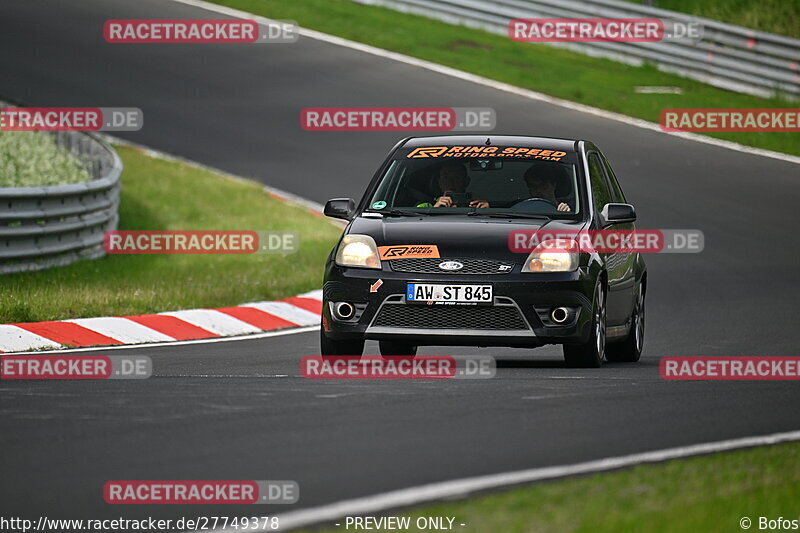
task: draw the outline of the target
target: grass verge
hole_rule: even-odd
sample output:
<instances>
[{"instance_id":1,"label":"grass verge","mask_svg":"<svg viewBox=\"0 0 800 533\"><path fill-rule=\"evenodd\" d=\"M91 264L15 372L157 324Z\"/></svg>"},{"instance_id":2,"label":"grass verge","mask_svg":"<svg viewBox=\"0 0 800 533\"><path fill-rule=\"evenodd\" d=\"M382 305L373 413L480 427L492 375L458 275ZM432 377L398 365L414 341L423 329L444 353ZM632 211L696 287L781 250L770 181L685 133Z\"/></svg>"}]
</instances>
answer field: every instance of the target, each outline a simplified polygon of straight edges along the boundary
<instances>
[{"instance_id":1,"label":"grass verge","mask_svg":"<svg viewBox=\"0 0 800 533\"><path fill-rule=\"evenodd\" d=\"M758 30L792 37L800 39L800 0L761 0L757 1L749 0L654 0L653 5L659 8L681 12ZM644 4L645 0L627 0L635 3Z\"/></svg>"},{"instance_id":2,"label":"grass verge","mask_svg":"<svg viewBox=\"0 0 800 533\"><path fill-rule=\"evenodd\" d=\"M463 533L501 532L506 533L611 533L630 532L645 533L678 532L728 533L740 531L740 519L747 516L752 522L751 530L758 531L759 517L798 519L797 505L800 488L800 443L790 443L642 466L613 472L544 483L486 495L462 501L431 505L408 511L387 514L412 517L410 532L424 531L413 526L419 517L455 517L454 530ZM316 533L329 533L345 531L343 522L341 527L320 530Z\"/></svg>"},{"instance_id":3,"label":"grass verge","mask_svg":"<svg viewBox=\"0 0 800 533\"><path fill-rule=\"evenodd\" d=\"M736 108L797 107L781 99L765 99L718 89L702 83L659 71L653 66L634 67L604 59L594 58L545 45L513 42L509 38L375 6L367 6L344 0L210 0L216 3L271 18L295 20L304 27L445 65L535 91L658 123L661 110L665 108ZM711 136L765 149L800 155L800 139L797 133L761 132L715 133ZM640 94L635 92L635 86L674 86L682 89L684 94ZM503 118L500 114L498 124L502 128ZM518 133L549 134L532 131ZM474 104L492 106L490 102Z\"/></svg>"},{"instance_id":4,"label":"grass verge","mask_svg":"<svg viewBox=\"0 0 800 533\"><path fill-rule=\"evenodd\" d=\"M123 185L120 212L120 230L282 230L299 232L300 251L287 255L110 255L94 261L82 261L65 267L0 276L0 323L37 321L84 317L140 314L190 308L230 306L250 301L278 299L321 287L324 261L342 231L326 220L307 211L269 197L257 183L241 182L183 164L152 158L126 146L118 149L124 164Z\"/></svg>"}]
</instances>

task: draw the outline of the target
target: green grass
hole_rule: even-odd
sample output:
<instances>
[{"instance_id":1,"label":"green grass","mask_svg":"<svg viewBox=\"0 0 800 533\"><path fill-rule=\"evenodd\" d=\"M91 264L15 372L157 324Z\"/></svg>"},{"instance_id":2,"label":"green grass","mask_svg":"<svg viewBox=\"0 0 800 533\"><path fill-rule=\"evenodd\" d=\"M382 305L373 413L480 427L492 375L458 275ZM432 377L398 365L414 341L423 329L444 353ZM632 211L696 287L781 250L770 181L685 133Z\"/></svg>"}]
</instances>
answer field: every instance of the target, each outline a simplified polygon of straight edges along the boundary
<instances>
[{"instance_id":1,"label":"green grass","mask_svg":"<svg viewBox=\"0 0 800 533\"><path fill-rule=\"evenodd\" d=\"M681 12L712 19L762 31L800 38L800 0L656 0L651 4L656 7ZM627 0L636 3L643 4L645 0Z\"/></svg>"},{"instance_id":2,"label":"green grass","mask_svg":"<svg viewBox=\"0 0 800 533\"><path fill-rule=\"evenodd\" d=\"M661 72L652 66L634 67L607 60L594 58L545 45L514 42L506 37L452 25L375 6L366 6L343 0L212 0L216 3L273 18L295 20L302 26L449 66L486 77L573 101L656 122L663 108L689 108L722 107L726 108L797 107L779 99L764 99L714 88L702 83ZM800 136L796 133L742 132L738 133L716 133L712 136L766 149L800 155ZM683 89L684 94L639 94L634 92L635 86L676 86ZM497 117L499 130L505 131L502 114ZM548 134L532 127L531 131L517 133ZM492 102L475 102L474 106L491 106ZM384 105L395 105L387 100Z\"/></svg>"},{"instance_id":3,"label":"green grass","mask_svg":"<svg viewBox=\"0 0 800 533\"><path fill-rule=\"evenodd\" d=\"M304 209L280 202L270 197L255 182L240 182L182 164L151 158L131 148L117 148L124 164L119 230L279 230L299 232L300 251L286 255L110 255L94 261L82 261L63 268L0 276L0 323L21 322L112 315L129 315L190 308L229 306L251 301L278 299L321 288L324 261L342 231L326 219L314 215Z\"/></svg>"},{"instance_id":4,"label":"green grass","mask_svg":"<svg viewBox=\"0 0 800 533\"><path fill-rule=\"evenodd\" d=\"M74 156L67 150L56 145L54 137L48 134L36 132L12 132L0 130L0 187L32 187L69 184L87 181L92 178L79 159Z\"/></svg>"},{"instance_id":5,"label":"green grass","mask_svg":"<svg viewBox=\"0 0 800 533\"><path fill-rule=\"evenodd\" d=\"M675 532L730 533L741 531L739 521L743 516L753 520L750 531L758 531L758 516L797 519L800 514L800 443L790 443L632 468L614 472L543 483L472 498L463 501L435 504L407 511L386 514L393 516L411 516L413 524L417 517L436 516L455 517L454 530L460 533L622 533L626 532L645 533ZM343 520L341 527L321 530L317 533L346 532ZM412 526L407 532L421 531Z\"/></svg>"}]
</instances>

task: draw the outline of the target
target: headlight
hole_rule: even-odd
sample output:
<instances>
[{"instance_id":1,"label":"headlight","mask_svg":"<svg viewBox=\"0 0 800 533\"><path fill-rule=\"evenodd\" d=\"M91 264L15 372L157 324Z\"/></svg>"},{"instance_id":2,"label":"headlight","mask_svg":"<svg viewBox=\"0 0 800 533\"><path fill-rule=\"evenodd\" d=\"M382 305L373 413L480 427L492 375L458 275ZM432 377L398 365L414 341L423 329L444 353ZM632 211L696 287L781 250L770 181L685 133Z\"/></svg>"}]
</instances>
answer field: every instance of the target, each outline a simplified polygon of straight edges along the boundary
<instances>
[{"instance_id":1,"label":"headlight","mask_svg":"<svg viewBox=\"0 0 800 533\"><path fill-rule=\"evenodd\" d=\"M343 237L336 254L335 263L340 266L356 267L380 269L381 265L376 244L373 238L367 235L350 234Z\"/></svg>"},{"instance_id":2,"label":"headlight","mask_svg":"<svg viewBox=\"0 0 800 533\"><path fill-rule=\"evenodd\" d=\"M530 253L522 269L522 272L567 272L576 270L579 263L579 252L577 242L571 239L547 239L538 244L534 250Z\"/></svg>"}]
</instances>

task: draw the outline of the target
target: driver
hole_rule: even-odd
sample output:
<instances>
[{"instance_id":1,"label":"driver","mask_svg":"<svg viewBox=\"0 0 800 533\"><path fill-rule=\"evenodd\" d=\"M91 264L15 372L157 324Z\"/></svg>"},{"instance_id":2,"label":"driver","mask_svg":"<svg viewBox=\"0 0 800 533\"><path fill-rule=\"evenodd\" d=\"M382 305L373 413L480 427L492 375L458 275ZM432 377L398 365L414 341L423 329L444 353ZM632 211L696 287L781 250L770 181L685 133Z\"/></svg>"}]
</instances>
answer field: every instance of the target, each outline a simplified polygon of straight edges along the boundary
<instances>
[{"instance_id":1,"label":"driver","mask_svg":"<svg viewBox=\"0 0 800 533\"><path fill-rule=\"evenodd\" d=\"M531 199L540 198L548 201L557 207L557 211L567 212L571 212L571 208L566 202L560 202L556 199L555 192L558 184L559 176L555 167L550 164L534 164L525 172L524 176Z\"/></svg>"},{"instance_id":2,"label":"driver","mask_svg":"<svg viewBox=\"0 0 800 533\"><path fill-rule=\"evenodd\" d=\"M464 166L456 162L446 162L441 167L439 172L438 181L439 188L443 191L444 195L436 198L434 205L428 202L419 204L416 207L459 207L447 193L465 193L470 181ZM488 201L482 200L473 200L469 203L469 207L484 208L490 207Z\"/></svg>"}]
</instances>

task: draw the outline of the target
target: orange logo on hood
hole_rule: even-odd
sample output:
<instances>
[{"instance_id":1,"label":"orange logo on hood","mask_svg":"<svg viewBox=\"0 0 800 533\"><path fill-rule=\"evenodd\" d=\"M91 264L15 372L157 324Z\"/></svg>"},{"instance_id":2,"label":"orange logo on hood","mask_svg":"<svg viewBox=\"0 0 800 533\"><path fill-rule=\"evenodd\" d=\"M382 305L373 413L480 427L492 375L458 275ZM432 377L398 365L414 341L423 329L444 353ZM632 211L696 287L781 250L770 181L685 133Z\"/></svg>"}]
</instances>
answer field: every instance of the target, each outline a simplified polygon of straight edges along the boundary
<instances>
[{"instance_id":1,"label":"orange logo on hood","mask_svg":"<svg viewBox=\"0 0 800 533\"><path fill-rule=\"evenodd\" d=\"M438 258L440 257L437 245L396 245L394 246L386 246L378 247L380 259L420 258Z\"/></svg>"}]
</instances>

